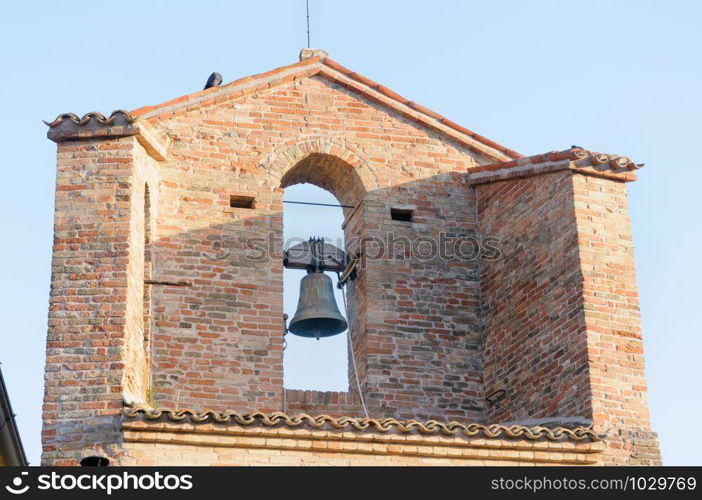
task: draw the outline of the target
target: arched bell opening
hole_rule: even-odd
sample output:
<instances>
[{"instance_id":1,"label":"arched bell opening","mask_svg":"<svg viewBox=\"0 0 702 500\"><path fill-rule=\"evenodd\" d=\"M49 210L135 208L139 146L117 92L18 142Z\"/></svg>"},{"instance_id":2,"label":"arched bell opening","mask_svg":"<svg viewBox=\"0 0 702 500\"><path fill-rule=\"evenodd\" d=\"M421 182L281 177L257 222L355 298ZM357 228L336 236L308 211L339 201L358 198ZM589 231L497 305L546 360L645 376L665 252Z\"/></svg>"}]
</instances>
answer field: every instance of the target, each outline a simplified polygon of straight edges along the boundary
<instances>
[{"instance_id":1,"label":"arched bell opening","mask_svg":"<svg viewBox=\"0 0 702 500\"><path fill-rule=\"evenodd\" d=\"M348 309L344 304L344 293L337 287L338 281L337 269L328 269L324 274L312 272L308 269L294 269L286 266L284 273L284 311L289 325L301 327L297 334L287 333L284 354L284 388L323 391L355 391L356 386L349 383L353 374L346 328L338 333L338 326L347 322L352 330L356 324L356 293L347 291ZM356 237L359 224L350 224L365 195L365 189L354 168L339 158L314 152L302 160L285 173L280 184L284 191L284 236L284 250L307 242L310 237L323 238L325 243L344 250L347 239ZM331 327L319 335L304 326L310 311L303 307L310 304L310 299L313 305L324 304L324 317L311 322ZM334 308L338 309L341 317L335 317Z\"/></svg>"},{"instance_id":2,"label":"arched bell opening","mask_svg":"<svg viewBox=\"0 0 702 500\"><path fill-rule=\"evenodd\" d=\"M346 162L338 157L323 153L311 153L297 163L284 174L281 180L281 187L286 188L299 184L311 184L329 192L336 198L335 202L343 205L344 216L349 216L352 212L362 201L365 195L365 190L363 182L354 168Z\"/></svg>"},{"instance_id":3,"label":"arched bell opening","mask_svg":"<svg viewBox=\"0 0 702 500\"><path fill-rule=\"evenodd\" d=\"M306 337L288 332L285 337L284 366L284 388L295 389L330 391L348 391L348 352L346 334L345 330L336 335L324 336L318 340L312 336ZM343 232L341 228L343 217L342 208L310 205L284 204L284 244L286 248L303 242L311 235L324 237L325 241L338 246L343 245ZM300 299L301 282L317 278L318 273L308 274L305 269L297 269L285 268L283 273L284 285L284 311L288 318L288 325L295 319ZM284 191L285 200L292 201L304 200L319 203L338 204L337 199L330 193L310 184L289 187ZM345 318L347 314L343 306L342 291L337 288L337 276L332 273L323 273L332 283L331 290L339 311Z\"/></svg>"}]
</instances>

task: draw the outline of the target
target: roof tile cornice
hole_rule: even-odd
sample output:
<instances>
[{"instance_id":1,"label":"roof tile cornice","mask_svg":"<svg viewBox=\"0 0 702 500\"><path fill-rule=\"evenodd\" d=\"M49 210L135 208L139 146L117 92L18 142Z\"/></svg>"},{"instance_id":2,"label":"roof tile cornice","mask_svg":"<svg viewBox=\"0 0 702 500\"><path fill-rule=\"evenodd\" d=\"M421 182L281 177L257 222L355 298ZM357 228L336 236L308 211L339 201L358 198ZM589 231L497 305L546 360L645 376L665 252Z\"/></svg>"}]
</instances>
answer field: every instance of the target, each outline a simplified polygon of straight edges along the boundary
<instances>
[{"instance_id":1,"label":"roof tile cornice","mask_svg":"<svg viewBox=\"0 0 702 500\"><path fill-rule=\"evenodd\" d=\"M96 111L87 113L80 119L75 113L65 113L60 115L51 122L43 121L49 128L55 128L68 121L77 126L84 126L94 121L102 125L111 125L115 123L115 121L122 119L125 123L132 123L134 120L130 114L130 113L124 110L114 110L107 119L102 113Z\"/></svg>"},{"instance_id":2,"label":"roof tile cornice","mask_svg":"<svg viewBox=\"0 0 702 500\"><path fill-rule=\"evenodd\" d=\"M131 136L135 136L139 142L145 149L147 153L158 161L165 161L167 157L167 148L161 139L143 122L136 122L134 117L128 112L124 110L115 110L108 118L98 112L91 112L86 114L81 118L72 113L63 113L51 122L43 121L49 128L47 135L49 139L57 143L78 140L115 138Z\"/></svg>"},{"instance_id":3,"label":"roof tile cornice","mask_svg":"<svg viewBox=\"0 0 702 500\"><path fill-rule=\"evenodd\" d=\"M635 163L627 157L618 155L599 153L574 146L566 150L560 151L554 151L513 160L478 166L470 169L469 174L472 184L481 184L528 177L536 175L569 169L582 174L598 176L624 182L636 181L636 175L634 171L640 169L644 165Z\"/></svg>"},{"instance_id":4,"label":"roof tile cornice","mask_svg":"<svg viewBox=\"0 0 702 500\"><path fill-rule=\"evenodd\" d=\"M123 414L126 419L142 418L146 420L165 420L173 422L194 423L203 423L208 422L241 426L253 426L258 425L270 427L279 426L310 428L315 429L328 428L342 431L348 430L383 433L416 433L426 435L433 434L451 436L475 437L496 439L505 438L535 440L543 439L553 441L599 441L602 439L589 427L574 427L576 428L511 425L484 425L475 423L465 424L453 421L444 423L433 420L422 422L415 420L399 420L392 418L373 419L344 416L334 417L327 415L312 416L302 413L290 416L282 412L266 413L257 412L243 413L232 411L223 411L182 409L154 408L138 404L131 403L124 406Z\"/></svg>"},{"instance_id":5,"label":"roof tile cornice","mask_svg":"<svg viewBox=\"0 0 702 500\"><path fill-rule=\"evenodd\" d=\"M97 137L122 137L137 134L132 126L134 119L129 112L122 110L115 110L108 118L98 112L88 112L80 118L75 113L63 113L51 122L43 121L49 128L47 136L51 141L58 142Z\"/></svg>"}]
</instances>

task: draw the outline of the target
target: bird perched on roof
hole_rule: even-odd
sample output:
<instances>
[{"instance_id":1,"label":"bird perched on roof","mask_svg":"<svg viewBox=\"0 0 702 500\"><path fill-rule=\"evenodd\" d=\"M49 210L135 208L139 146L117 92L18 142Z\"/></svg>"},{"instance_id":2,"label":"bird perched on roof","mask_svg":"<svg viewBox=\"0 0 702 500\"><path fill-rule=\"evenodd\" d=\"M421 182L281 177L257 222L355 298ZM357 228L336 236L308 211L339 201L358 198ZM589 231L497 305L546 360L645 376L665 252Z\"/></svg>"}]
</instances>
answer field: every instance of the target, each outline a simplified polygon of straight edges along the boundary
<instances>
[{"instance_id":1,"label":"bird perched on roof","mask_svg":"<svg viewBox=\"0 0 702 500\"><path fill-rule=\"evenodd\" d=\"M216 72L213 72L209 77L203 90L206 89L219 86L222 82L222 75Z\"/></svg>"}]
</instances>

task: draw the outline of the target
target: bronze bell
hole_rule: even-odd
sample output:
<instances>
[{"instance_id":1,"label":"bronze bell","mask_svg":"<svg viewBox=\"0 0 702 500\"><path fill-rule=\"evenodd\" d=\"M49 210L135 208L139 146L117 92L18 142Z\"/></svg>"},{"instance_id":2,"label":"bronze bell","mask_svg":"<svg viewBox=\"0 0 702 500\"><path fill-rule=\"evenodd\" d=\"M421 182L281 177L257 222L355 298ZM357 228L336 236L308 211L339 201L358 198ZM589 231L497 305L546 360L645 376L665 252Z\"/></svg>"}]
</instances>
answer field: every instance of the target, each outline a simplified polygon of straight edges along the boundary
<instances>
[{"instance_id":1,"label":"bronze bell","mask_svg":"<svg viewBox=\"0 0 702 500\"><path fill-rule=\"evenodd\" d=\"M321 272L312 272L301 279L300 292L297 310L289 325L288 330L298 336L319 338L332 336L340 333L347 329L347 322L340 312L335 300L331 278Z\"/></svg>"}]
</instances>

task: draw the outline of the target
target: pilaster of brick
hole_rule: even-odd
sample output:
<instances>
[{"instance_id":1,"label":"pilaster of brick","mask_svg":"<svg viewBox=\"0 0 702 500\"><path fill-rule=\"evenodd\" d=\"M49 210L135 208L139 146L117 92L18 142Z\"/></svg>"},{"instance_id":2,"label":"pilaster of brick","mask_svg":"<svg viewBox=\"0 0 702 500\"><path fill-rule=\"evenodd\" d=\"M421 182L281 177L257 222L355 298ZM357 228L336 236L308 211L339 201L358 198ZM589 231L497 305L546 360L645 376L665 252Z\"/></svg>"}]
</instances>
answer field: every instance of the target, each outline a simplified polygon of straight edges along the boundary
<instances>
[{"instance_id":1,"label":"pilaster of brick","mask_svg":"<svg viewBox=\"0 0 702 500\"><path fill-rule=\"evenodd\" d=\"M532 418L581 417L592 420L596 430L607 435L607 450L602 459L605 464L655 464L660 462L656 435L650 431L634 265L625 186L623 180L570 171L561 171L476 185L482 236L498 237L502 255L500 259L482 262L482 283L485 338L485 392L487 397L500 390L506 391L506 398L487 405L487 421L494 422Z\"/></svg>"},{"instance_id":2,"label":"pilaster of brick","mask_svg":"<svg viewBox=\"0 0 702 500\"><path fill-rule=\"evenodd\" d=\"M348 333L351 337L351 343L353 350L348 345L348 384L349 392L358 395L358 386L361 385L361 391L366 392L367 368L368 357L367 348L367 326L369 305L368 300L368 275L365 268L366 263L363 240L365 223L366 201L361 198L357 203L356 208L345 213L345 220L343 226L347 253L359 259L358 266L355 279L347 282L345 290L347 307L346 316L348 323Z\"/></svg>"},{"instance_id":3,"label":"pilaster of brick","mask_svg":"<svg viewBox=\"0 0 702 500\"><path fill-rule=\"evenodd\" d=\"M478 258L457 257L453 244L477 236L474 192L468 187L464 174L446 173L370 193L364 203L364 234L366 241L363 277L365 281L366 325L360 350L364 357L365 379L369 410L377 415L401 418L452 419L464 421L479 421L483 415L482 359L480 346ZM391 209L396 207L413 210L412 223L391 219Z\"/></svg>"},{"instance_id":4,"label":"pilaster of brick","mask_svg":"<svg viewBox=\"0 0 702 500\"><path fill-rule=\"evenodd\" d=\"M49 464L76 464L81 456L92 454L113 454L120 438L117 422L124 393L144 399L148 383L143 342L143 191L144 177L135 172L146 171L148 161L135 137L59 142L50 307L47 346L43 441L44 447L43 462Z\"/></svg>"},{"instance_id":5,"label":"pilaster of brick","mask_svg":"<svg viewBox=\"0 0 702 500\"><path fill-rule=\"evenodd\" d=\"M572 417L591 418L587 342L584 332L583 297L572 175L569 170L531 177L494 182L476 186L481 237L493 237L500 252L499 258L481 260L485 370L485 396L498 399L504 390L504 397L486 405L486 420L490 423L550 417Z\"/></svg>"},{"instance_id":6,"label":"pilaster of brick","mask_svg":"<svg viewBox=\"0 0 702 500\"><path fill-rule=\"evenodd\" d=\"M152 329L146 324L152 322L150 311L145 309L145 301L150 299L152 285L146 285L147 267L149 279L158 278L150 273L153 256L146 260L146 252L152 253L152 244L156 236L156 220L158 212L158 172L157 163L140 144L136 144L133 150L133 161L131 179L131 203L129 235L128 292L126 306L125 347L124 351L125 367L123 374L123 393L126 400L133 401L146 401L150 399L152 390L150 362L153 338L150 333ZM148 203L149 210L144 210Z\"/></svg>"},{"instance_id":7,"label":"pilaster of brick","mask_svg":"<svg viewBox=\"0 0 702 500\"><path fill-rule=\"evenodd\" d=\"M634 464L659 464L660 460L656 435L651 432L648 408L643 349L633 249L628 211L626 184L615 180L583 175L573 175L574 199L583 282L584 316L587 330L588 356L592 397L591 401L594 425L599 432L607 433L609 448L607 453L614 462Z\"/></svg>"}]
</instances>

